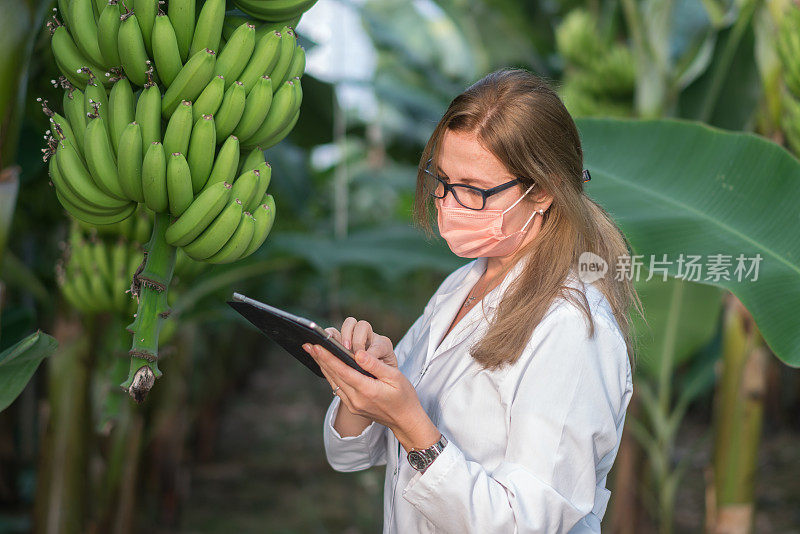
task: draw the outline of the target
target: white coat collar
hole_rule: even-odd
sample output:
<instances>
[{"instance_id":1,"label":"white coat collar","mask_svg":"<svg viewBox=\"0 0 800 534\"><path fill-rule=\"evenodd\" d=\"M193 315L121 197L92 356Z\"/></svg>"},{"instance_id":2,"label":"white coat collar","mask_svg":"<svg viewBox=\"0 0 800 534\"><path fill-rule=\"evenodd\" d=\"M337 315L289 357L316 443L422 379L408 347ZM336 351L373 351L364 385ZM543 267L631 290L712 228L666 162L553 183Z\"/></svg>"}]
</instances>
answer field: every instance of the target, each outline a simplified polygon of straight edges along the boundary
<instances>
[{"instance_id":1,"label":"white coat collar","mask_svg":"<svg viewBox=\"0 0 800 534\"><path fill-rule=\"evenodd\" d=\"M483 302L476 302L473 307L459 322L448 335L447 340L442 338L456 316L472 288L485 271L488 261L488 257L479 257L474 260L461 278L447 291L438 293L435 298L425 364L426 368L431 360L450 348L456 343L456 339L462 339L464 336L461 330L473 324L475 320L474 314L485 314L488 318L498 306L508 286L520 275L528 260L519 260L506 275L500 284L483 297ZM582 285L573 268L568 276L566 284L575 287Z\"/></svg>"}]
</instances>

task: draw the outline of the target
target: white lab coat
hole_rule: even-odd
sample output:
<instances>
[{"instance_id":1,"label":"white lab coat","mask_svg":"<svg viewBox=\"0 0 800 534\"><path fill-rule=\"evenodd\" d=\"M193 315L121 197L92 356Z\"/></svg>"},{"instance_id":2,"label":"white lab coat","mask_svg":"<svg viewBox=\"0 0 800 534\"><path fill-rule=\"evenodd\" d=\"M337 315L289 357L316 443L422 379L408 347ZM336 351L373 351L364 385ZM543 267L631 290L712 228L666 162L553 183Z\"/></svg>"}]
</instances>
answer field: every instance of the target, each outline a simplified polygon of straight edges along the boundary
<instances>
[{"instance_id":1,"label":"white lab coat","mask_svg":"<svg viewBox=\"0 0 800 534\"><path fill-rule=\"evenodd\" d=\"M335 396L325 415L323 437L327 460L336 471L351 472L385 464L383 534L442 533L579 533L598 532L610 495L605 482L618 450L626 411L632 392L632 380L625 342L607 300L594 285L581 283L572 271L567 284L584 289L595 321L595 337L589 339L585 317L577 307L560 297L554 302L534 332L517 363L496 371L484 371L470 356L467 349L481 337L488 325L478 301L442 341L443 336L474 284L486 269L487 258L478 258L449 274L395 349L400 369L415 387L423 409L450 442L423 474L413 469L407 459L407 452L388 428L374 421L358 436L341 437L333 425L341 400ZM485 314L490 318L504 291L522 268L521 261L484 299Z\"/></svg>"}]
</instances>

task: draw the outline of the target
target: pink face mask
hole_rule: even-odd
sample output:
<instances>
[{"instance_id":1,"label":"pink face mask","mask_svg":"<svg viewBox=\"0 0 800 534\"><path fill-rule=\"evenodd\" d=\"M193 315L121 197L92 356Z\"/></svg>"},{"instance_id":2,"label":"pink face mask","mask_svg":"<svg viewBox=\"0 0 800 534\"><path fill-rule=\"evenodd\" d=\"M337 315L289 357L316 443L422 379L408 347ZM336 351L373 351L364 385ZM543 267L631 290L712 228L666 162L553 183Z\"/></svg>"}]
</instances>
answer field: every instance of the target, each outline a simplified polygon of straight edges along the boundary
<instances>
[{"instance_id":1,"label":"pink face mask","mask_svg":"<svg viewBox=\"0 0 800 534\"><path fill-rule=\"evenodd\" d=\"M525 235L525 231L537 212L533 212L521 229L510 234L504 234L502 231L505 214L518 204L533 187L532 184L525 193L510 206L504 210L492 209L473 210L457 205L443 205L442 200L437 198L435 202L438 209L438 223L440 235L446 240L451 250L458 256L470 258L506 256L515 252L519 247Z\"/></svg>"}]
</instances>

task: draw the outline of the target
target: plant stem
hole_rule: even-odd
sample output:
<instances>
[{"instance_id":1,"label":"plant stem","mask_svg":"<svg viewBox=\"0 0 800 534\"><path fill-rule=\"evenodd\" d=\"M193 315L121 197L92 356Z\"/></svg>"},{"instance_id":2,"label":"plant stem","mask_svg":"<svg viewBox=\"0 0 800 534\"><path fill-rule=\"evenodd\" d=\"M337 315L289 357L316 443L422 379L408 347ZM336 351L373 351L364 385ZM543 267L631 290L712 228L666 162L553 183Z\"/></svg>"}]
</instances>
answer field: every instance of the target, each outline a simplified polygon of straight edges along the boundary
<instances>
[{"instance_id":1,"label":"plant stem","mask_svg":"<svg viewBox=\"0 0 800 534\"><path fill-rule=\"evenodd\" d=\"M157 366L158 350L158 337L164 321L170 312L167 300L167 291L173 275L177 249L166 242L165 233L170 222L169 213L156 213L151 238L145 246L144 269L134 274L132 288L138 299L138 309L134 320L127 328L133 335L132 347L129 352L131 358L128 379L120 385L136 402L141 403L157 378L163 374Z\"/></svg>"}]
</instances>

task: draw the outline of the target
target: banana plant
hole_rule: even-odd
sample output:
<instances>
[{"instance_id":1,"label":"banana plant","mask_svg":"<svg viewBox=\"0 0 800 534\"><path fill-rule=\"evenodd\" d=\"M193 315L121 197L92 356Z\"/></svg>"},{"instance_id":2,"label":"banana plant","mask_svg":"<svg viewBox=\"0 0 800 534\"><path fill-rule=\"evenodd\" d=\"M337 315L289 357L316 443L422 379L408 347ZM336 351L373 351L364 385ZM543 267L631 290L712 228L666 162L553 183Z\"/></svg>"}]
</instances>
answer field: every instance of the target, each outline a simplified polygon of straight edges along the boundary
<instances>
[{"instance_id":1,"label":"banana plant","mask_svg":"<svg viewBox=\"0 0 800 534\"><path fill-rule=\"evenodd\" d=\"M691 456L687 454L677 465L673 465L676 438L686 411L692 401L713 384L714 376L713 364L719 357L714 351L711 358L701 358L697 356L711 343L718 328L718 314L723 293L719 288L655 274L648 270L649 281L634 279L634 284L642 300L647 323L643 323L638 316L634 317L639 359L635 386L644 414L626 419L626 424L646 453L649 483L644 484L640 493L650 515L656 519L660 532L671 532L676 493ZM683 368L689 369L683 383L675 383L676 371ZM692 445L697 447L706 441L701 438Z\"/></svg>"},{"instance_id":2,"label":"banana plant","mask_svg":"<svg viewBox=\"0 0 800 534\"><path fill-rule=\"evenodd\" d=\"M659 270L671 277L726 289L736 296L752 315L756 327L773 353L788 366L800 366L800 321L793 312L800 303L800 250L793 236L791 220L800 192L795 185L800 179L800 162L779 145L753 134L729 132L693 121L674 119L652 120L622 120L581 118L576 121L584 141L586 165L598 179L588 185L587 192L609 211L623 230L635 253L650 261L659 262ZM710 262L712 270L695 276L683 269L680 259L688 259L689 254ZM701 158L696 147L703 147Z\"/></svg>"}]
</instances>

